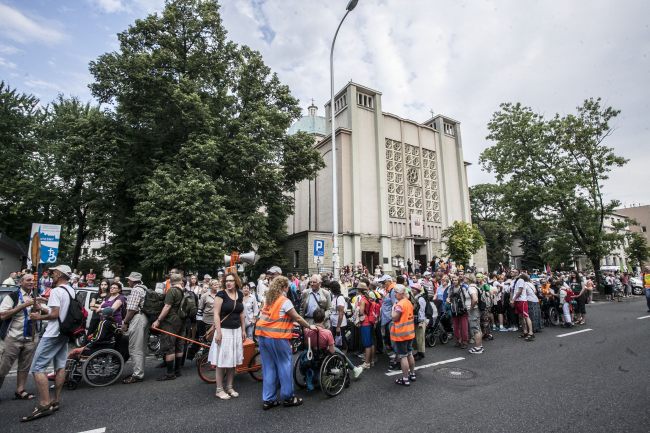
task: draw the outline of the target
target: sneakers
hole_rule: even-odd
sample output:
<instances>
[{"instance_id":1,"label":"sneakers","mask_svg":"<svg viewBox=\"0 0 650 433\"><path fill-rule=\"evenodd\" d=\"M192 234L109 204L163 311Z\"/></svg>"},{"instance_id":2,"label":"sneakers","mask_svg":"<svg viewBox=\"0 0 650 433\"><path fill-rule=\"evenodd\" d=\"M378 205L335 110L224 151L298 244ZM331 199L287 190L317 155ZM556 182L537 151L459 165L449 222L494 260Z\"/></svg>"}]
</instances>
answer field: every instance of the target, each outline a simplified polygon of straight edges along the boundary
<instances>
[{"instance_id":1,"label":"sneakers","mask_svg":"<svg viewBox=\"0 0 650 433\"><path fill-rule=\"evenodd\" d=\"M514 332L518 331L518 328L514 326L508 329L509 331Z\"/></svg>"},{"instance_id":2,"label":"sneakers","mask_svg":"<svg viewBox=\"0 0 650 433\"><path fill-rule=\"evenodd\" d=\"M506 332L508 331L505 327L501 326L498 329L498 331L502 332Z\"/></svg>"},{"instance_id":3,"label":"sneakers","mask_svg":"<svg viewBox=\"0 0 650 433\"><path fill-rule=\"evenodd\" d=\"M481 354L484 352L484 348L482 346L480 347L472 347L469 351L470 354Z\"/></svg>"},{"instance_id":4,"label":"sneakers","mask_svg":"<svg viewBox=\"0 0 650 433\"><path fill-rule=\"evenodd\" d=\"M352 369L352 376L355 380L356 379L363 373L364 368L361 366L357 366Z\"/></svg>"},{"instance_id":5,"label":"sneakers","mask_svg":"<svg viewBox=\"0 0 650 433\"><path fill-rule=\"evenodd\" d=\"M370 369L372 365L366 362L364 362L360 367L364 369Z\"/></svg>"}]
</instances>

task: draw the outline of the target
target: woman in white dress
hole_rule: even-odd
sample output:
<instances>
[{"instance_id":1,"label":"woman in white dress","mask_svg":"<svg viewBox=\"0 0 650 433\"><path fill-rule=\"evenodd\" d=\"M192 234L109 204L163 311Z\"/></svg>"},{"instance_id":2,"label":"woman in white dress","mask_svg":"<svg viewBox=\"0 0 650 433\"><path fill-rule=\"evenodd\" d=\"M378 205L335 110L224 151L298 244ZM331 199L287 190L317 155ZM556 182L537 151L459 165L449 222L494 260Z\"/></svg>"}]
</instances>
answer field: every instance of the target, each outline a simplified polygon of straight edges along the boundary
<instances>
[{"instance_id":1,"label":"woman in white dress","mask_svg":"<svg viewBox=\"0 0 650 433\"><path fill-rule=\"evenodd\" d=\"M214 302L214 335L208 358L210 363L216 366L216 397L225 400L239 396L233 387L235 367L243 362L243 343L246 338L245 325L245 318L243 300L243 294L241 290L241 281L237 275L232 273L225 273L222 285L225 289L218 292ZM224 388L224 374L226 383Z\"/></svg>"}]
</instances>

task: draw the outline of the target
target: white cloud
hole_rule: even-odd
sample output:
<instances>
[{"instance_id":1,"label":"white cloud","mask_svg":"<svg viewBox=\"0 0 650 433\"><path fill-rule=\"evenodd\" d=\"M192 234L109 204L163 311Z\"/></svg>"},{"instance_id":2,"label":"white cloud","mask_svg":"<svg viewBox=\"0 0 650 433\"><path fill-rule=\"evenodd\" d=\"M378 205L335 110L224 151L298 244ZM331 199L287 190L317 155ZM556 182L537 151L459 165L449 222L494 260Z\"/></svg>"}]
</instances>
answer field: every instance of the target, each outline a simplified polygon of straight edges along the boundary
<instances>
[{"instance_id":1,"label":"white cloud","mask_svg":"<svg viewBox=\"0 0 650 433\"><path fill-rule=\"evenodd\" d=\"M4 54L9 55L15 54L20 52L23 50L18 49L18 48L11 45L7 45L1 42L0 43L0 54Z\"/></svg>"},{"instance_id":2,"label":"white cloud","mask_svg":"<svg viewBox=\"0 0 650 433\"><path fill-rule=\"evenodd\" d=\"M631 161L624 168L614 170L605 190L607 197L648 203L647 193L636 186L648 183L646 167L650 164L650 153L639 151L650 142L647 120L650 116L650 87L647 82L650 65L650 31L646 17L650 15L650 3L630 1L615 3L604 0L577 0L566 2L499 0L451 1L412 0L408 1L362 0L344 23L337 39L335 57L335 79L337 91L351 80L382 91L383 110L421 122L428 118L430 109L461 121L465 160L474 163L468 170L470 184L493 181L493 176L480 170L477 157L488 146L486 125L500 102L519 101L546 115L572 112L588 97L602 96L606 104L623 110L613 124L617 129L607 143ZM266 62L292 90L305 107L313 97L321 108L329 98L329 50L332 36L345 10L346 0L323 1L222 1L222 16L230 38L260 51ZM264 35L269 28L276 36L271 40Z\"/></svg>"},{"instance_id":3,"label":"white cloud","mask_svg":"<svg viewBox=\"0 0 650 433\"><path fill-rule=\"evenodd\" d=\"M0 68L7 69L16 69L17 65L14 63L5 59L2 57L0 57Z\"/></svg>"},{"instance_id":4,"label":"white cloud","mask_svg":"<svg viewBox=\"0 0 650 433\"><path fill-rule=\"evenodd\" d=\"M59 25L40 18L30 18L20 11L4 4L0 3L0 33L12 40L22 43L33 41L41 42L49 45L58 43L65 38L65 34L59 29Z\"/></svg>"},{"instance_id":5,"label":"white cloud","mask_svg":"<svg viewBox=\"0 0 650 433\"><path fill-rule=\"evenodd\" d=\"M39 79L27 79L23 81L26 86L35 89L50 90L59 91L61 88L61 86L51 82Z\"/></svg>"},{"instance_id":6,"label":"white cloud","mask_svg":"<svg viewBox=\"0 0 650 433\"><path fill-rule=\"evenodd\" d=\"M95 2L99 8L105 12L110 13L120 12L125 10L125 6L122 0L95 0Z\"/></svg>"}]
</instances>

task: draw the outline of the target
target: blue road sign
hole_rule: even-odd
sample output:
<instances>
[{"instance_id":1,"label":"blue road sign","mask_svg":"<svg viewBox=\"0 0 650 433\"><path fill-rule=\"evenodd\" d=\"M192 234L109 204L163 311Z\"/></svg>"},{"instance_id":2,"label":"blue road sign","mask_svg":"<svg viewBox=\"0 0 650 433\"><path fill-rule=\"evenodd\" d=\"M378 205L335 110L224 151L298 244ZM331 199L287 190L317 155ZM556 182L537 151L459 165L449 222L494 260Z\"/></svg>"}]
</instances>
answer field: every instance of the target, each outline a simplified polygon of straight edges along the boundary
<instances>
[{"instance_id":1,"label":"blue road sign","mask_svg":"<svg viewBox=\"0 0 650 433\"><path fill-rule=\"evenodd\" d=\"M314 240L313 255L316 256L323 257L325 252L325 242L324 240L320 240L316 239L318 240Z\"/></svg>"}]
</instances>

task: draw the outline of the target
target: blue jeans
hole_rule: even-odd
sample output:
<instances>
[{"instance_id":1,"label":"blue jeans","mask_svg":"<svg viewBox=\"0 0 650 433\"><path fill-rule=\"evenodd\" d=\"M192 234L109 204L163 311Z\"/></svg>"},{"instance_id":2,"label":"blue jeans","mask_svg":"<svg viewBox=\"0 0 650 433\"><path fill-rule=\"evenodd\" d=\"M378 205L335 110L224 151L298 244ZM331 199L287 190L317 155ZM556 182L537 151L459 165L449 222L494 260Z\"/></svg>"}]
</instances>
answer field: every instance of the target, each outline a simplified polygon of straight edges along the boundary
<instances>
[{"instance_id":1,"label":"blue jeans","mask_svg":"<svg viewBox=\"0 0 650 433\"><path fill-rule=\"evenodd\" d=\"M650 288L646 288L648 289L645 289L645 293L646 299L648 310L650 310Z\"/></svg>"},{"instance_id":2,"label":"blue jeans","mask_svg":"<svg viewBox=\"0 0 650 433\"><path fill-rule=\"evenodd\" d=\"M294 386L292 372L292 353L290 340L284 339L277 339L259 336L258 338L260 354L262 359L263 385L263 401L289 400L294 394ZM278 399L278 385L280 389L280 399Z\"/></svg>"}]
</instances>

